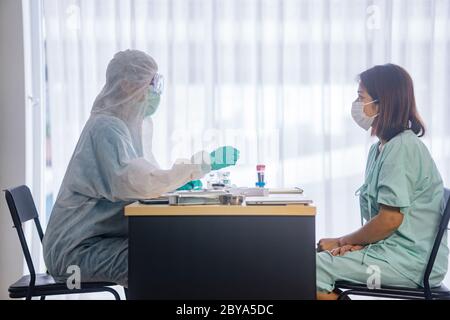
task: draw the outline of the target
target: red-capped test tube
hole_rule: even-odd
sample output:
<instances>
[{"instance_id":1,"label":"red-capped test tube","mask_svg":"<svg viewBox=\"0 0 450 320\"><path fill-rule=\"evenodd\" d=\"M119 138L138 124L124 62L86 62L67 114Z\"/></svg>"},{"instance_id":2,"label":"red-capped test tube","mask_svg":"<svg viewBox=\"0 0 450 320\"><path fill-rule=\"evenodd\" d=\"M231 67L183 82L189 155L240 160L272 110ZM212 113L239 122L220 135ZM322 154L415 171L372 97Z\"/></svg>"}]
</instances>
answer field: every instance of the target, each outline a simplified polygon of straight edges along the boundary
<instances>
[{"instance_id":1,"label":"red-capped test tube","mask_svg":"<svg viewBox=\"0 0 450 320\"><path fill-rule=\"evenodd\" d=\"M256 182L256 186L262 188L264 188L266 184L265 181L265 170L266 166L264 165L257 165L256 170L257 168L257 174L258 182Z\"/></svg>"}]
</instances>

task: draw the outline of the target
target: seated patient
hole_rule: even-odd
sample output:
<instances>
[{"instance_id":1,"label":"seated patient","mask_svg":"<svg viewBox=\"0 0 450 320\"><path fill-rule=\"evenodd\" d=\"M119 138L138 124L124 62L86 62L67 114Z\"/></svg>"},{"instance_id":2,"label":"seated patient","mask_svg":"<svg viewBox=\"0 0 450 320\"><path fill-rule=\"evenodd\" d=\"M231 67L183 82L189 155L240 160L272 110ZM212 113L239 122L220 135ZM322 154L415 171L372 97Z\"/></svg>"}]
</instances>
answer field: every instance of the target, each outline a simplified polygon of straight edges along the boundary
<instances>
[{"instance_id":1,"label":"seated patient","mask_svg":"<svg viewBox=\"0 0 450 320\"><path fill-rule=\"evenodd\" d=\"M365 182L358 191L360 203L361 219L367 221L362 227L354 232L339 238L323 239L319 241L319 252L316 257L318 299L337 299L337 293L333 292L336 281L342 280L365 285L370 275L367 271L369 267L380 272L381 285L411 287L423 286L423 276L444 208L444 191L442 179L428 150L420 139L425 133L425 127L417 111L412 80L409 74L401 67L391 64L374 67L360 74L360 81L357 100L352 105L352 117L365 130L371 129L372 134L378 137L379 141L372 146L369 152L365 174ZM447 234L445 234L430 278L430 285L438 286L444 278L447 271L448 259Z\"/></svg>"},{"instance_id":2,"label":"seated patient","mask_svg":"<svg viewBox=\"0 0 450 320\"><path fill-rule=\"evenodd\" d=\"M137 200L152 198L184 186L189 186L191 180L199 179L212 170L217 170L236 163L239 157L239 151L231 147L222 147L211 153L201 152L193 156L191 160L177 161L169 171L161 169L151 153L148 158L144 158L143 140L151 140L152 136L142 137L143 120L150 118L158 108L162 89L161 80L156 62L147 54L134 50L127 50L116 54L107 69L105 86L95 101L90 117L85 126L70 162L48 224L43 243L45 262L50 274L58 281L64 281L69 276L68 267L79 266L82 282L106 281L128 286L128 236L127 221L124 215L123 207Z\"/></svg>"}]
</instances>

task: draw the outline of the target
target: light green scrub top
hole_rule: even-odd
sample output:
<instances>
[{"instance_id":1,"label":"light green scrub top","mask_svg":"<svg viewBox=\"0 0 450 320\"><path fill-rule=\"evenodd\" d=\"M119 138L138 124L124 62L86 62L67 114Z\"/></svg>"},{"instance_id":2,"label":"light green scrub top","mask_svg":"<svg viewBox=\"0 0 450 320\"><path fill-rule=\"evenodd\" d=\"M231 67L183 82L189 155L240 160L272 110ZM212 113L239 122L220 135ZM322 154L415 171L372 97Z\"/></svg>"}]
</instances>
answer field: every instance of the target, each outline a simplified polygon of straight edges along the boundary
<instances>
[{"instance_id":1,"label":"light green scrub top","mask_svg":"<svg viewBox=\"0 0 450 320\"><path fill-rule=\"evenodd\" d=\"M393 207L398 207L404 216L401 226L388 238L366 247L366 254L372 257L386 261L397 271L419 285L423 285L423 276L443 212L444 206L444 189L442 179L428 150L421 140L410 130L406 130L393 138L380 149L380 142L374 144L371 148L369 153L365 176L365 183L359 190L360 197L361 219L368 221L378 213L381 204ZM439 285L447 271L448 259L447 232L444 237L439 250L430 279L431 285Z\"/></svg>"}]
</instances>

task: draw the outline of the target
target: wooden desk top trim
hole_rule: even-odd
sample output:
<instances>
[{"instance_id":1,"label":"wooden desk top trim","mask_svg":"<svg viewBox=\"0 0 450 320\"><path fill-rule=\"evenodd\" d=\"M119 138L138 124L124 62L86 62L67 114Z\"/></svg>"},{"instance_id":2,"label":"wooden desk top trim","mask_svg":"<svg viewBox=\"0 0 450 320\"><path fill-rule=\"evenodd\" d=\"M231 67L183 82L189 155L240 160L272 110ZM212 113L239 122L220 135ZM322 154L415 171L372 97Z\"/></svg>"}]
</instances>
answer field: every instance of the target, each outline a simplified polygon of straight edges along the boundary
<instances>
[{"instance_id":1,"label":"wooden desk top trim","mask_svg":"<svg viewBox=\"0 0 450 320\"><path fill-rule=\"evenodd\" d=\"M191 206L148 205L135 203L125 207L125 216L193 216L268 216L316 216L316 207L309 205L260 206L227 206L213 205Z\"/></svg>"}]
</instances>

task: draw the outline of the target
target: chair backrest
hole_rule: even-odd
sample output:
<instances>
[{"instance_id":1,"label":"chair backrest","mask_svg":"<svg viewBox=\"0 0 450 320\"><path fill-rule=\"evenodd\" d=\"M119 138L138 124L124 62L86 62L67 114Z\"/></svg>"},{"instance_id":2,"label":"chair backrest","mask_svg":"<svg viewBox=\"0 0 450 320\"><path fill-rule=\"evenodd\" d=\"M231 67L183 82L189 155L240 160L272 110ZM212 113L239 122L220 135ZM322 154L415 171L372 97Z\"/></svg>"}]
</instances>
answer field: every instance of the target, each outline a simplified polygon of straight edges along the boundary
<instances>
[{"instance_id":1,"label":"chair backrest","mask_svg":"<svg viewBox=\"0 0 450 320\"><path fill-rule=\"evenodd\" d=\"M438 230L432 250L430 255L424 275L424 285L425 291L427 298L431 298L431 289L429 283L429 278L433 268L441 242L446 231L447 230L450 218L450 189L445 188L444 191L445 207Z\"/></svg>"},{"instance_id":2,"label":"chair backrest","mask_svg":"<svg viewBox=\"0 0 450 320\"><path fill-rule=\"evenodd\" d=\"M16 188L5 190L5 195L14 226L18 234L24 256L31 276L35 277L35 271L30 252L23 229L22 224L30 220L34 220L41 242L43 238L43 232L39 221L39 217L30 189L26 186L21 186Z\"/></svg>"}]
</instances>

